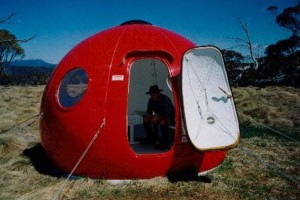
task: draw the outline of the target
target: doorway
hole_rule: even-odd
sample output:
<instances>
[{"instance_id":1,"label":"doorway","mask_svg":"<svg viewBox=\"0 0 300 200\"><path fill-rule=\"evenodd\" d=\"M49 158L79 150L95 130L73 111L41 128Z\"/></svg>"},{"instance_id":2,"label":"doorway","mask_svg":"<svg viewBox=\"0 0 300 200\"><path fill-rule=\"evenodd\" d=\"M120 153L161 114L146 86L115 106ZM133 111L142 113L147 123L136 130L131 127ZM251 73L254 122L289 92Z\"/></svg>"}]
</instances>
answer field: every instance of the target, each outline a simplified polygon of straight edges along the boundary
<instances>
[{"instance_id":1,"label":"doorway","mask_svg":"<svg viewBox=\"0 0 300 200\"><path fill-rule=\"evenodd\" d=\"M162 139L162 134L168 134L169 147L163 149L157 148L157 144L153 143L149 144L144 144L143 141L147 135L144 129L143 121L143 117L147 112L147 105L150 97L151 96L145 93L149 90L149 86L157 85L162 90L161 93L167 96L171 101L174 106L174 100L170 82L168 79L169 77L169 72L167 67L164 62L158 59L148 58L150 59L141 59L134 62L131 66L130 71L128 105L127 123L128 127L128 141L131 147L135 153L142 154L149 154L156 153L165 152L169 150L173 143L175 131L175 125L169 125L167 133L164 132L162 133L160 126L156 127L158 137Z\"/></svg>"}]
</instances>

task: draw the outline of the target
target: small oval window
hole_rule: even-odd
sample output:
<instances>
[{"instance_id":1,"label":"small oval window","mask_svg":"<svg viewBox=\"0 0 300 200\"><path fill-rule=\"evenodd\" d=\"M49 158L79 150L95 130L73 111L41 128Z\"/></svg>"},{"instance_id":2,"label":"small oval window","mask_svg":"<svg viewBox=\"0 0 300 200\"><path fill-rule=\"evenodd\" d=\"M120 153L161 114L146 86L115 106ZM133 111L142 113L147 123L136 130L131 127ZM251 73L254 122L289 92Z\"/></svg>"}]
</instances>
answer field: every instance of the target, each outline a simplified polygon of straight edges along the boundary
<instances>
[{"instance_id":1,"label":"small oval window","mask_svg":"<svg viewBox=\"0 0 300 200\"><path fill-rule=\"evenodd\" d=\"M88 77L86 73L83 69L79 68L77 68L67 73L63 79L59 87L58 99L60 104L65 107L69 107L73 106L81 100L87 88L88 84Z\"/></svg>"}]
</instances>

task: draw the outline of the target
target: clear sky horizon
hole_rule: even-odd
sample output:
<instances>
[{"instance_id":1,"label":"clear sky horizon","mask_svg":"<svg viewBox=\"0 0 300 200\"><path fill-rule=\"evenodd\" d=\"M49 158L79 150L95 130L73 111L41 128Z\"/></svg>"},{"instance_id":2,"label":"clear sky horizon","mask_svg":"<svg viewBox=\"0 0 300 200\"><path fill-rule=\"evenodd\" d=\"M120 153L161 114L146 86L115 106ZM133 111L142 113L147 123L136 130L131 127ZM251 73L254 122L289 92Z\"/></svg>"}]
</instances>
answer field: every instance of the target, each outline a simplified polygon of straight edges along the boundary
<instances>
[{"instance_id":1,"label":"clear sky horizon","mask_svg":"<svg viewBox=\"0 0 300 200\"><path fill-rule=\"evenodd\" d=\"M34 39L27 43L22 43L21 45L25 51L25 59L42 59L47 62L56 64L75 46L80 42L92 35L104 30L118 25L126 21L133 19L139 19L147 21L155 25L175 32L185 37L198 45L214 45L222 49L224 48L229 49L237 45L231 37L246 38L238 23L238 17L247 22L253 44L265 47L278 41L289 37L291 33L275 24L276 16L266 9L270 6L277 6L280 14L284 8L297 5L298 0L225 0L164 0L160 1L156 0L110 0L106 1L102 0L51 0L46 1L38 0L0 0L0 5L1 11L0 18L7 16L14 11L15 15L8 24L0 24L0 29L7 29L19 39L24 39L36 35ZM246 55L246 50L240 49L232 49L242 53Z\"/></svg>"}]
</instances>

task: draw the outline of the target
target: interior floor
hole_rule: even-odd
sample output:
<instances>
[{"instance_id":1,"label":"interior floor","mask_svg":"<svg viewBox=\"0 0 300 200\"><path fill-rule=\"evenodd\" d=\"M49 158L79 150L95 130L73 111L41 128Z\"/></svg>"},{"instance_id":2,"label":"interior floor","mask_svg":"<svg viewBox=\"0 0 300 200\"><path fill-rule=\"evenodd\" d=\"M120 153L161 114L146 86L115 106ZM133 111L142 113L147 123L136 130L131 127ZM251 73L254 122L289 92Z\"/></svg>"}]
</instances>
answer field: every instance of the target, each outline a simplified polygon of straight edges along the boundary
<instances>
[{"instance_id":1,"label":"interior floor","mask_svg":"<svg viewBox=\"0 0 300 200\"><path fill-rule=\"evenodd\" d=\"M160 153L167 152L170 148L163 149L159 149L154 145L153 144L143 145L138 142L137 143L131 144L131 147L135 153L142 154Z\"/></svg>"},{"instance_id":2,"label":"interior floor","mask_svg":"<svg viewBox=\"0 0 300 200\"><path fill-rule=\"evenodd\" d=\"M170 127L169 132L168 143L168 147L160 148L159 149L160 145L157 144L159 143L153 144L144 144L140 142L146 138L134 138L134 141L131 141L130 144L131 147L135 153L139 154L143 154L160 153L167 152L172 147L174 140L175 129L172 127ZM159 135L161 136L161 132Z\"/></svg>"}]
</instances>

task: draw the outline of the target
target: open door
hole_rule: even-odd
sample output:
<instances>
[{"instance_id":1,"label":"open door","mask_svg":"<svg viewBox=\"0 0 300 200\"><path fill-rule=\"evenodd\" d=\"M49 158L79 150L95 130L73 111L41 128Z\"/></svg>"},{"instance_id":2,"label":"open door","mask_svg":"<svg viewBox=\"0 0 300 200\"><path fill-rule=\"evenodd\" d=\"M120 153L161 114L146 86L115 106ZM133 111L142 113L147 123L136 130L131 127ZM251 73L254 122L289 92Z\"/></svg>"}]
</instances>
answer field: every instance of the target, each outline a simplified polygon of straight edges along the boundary
<instances>
[{"instance_id":1,"label":"open door","mask_svg":"<svg viewBox=\"0 0 300 200\"><path fill-rule=\"evenodd\" d=\"M158 127L157 134L161 139L162 134L167 134L170 146L164 149L160 149L156 148L155 144L142 145L140 141L142 141L146 136L143 124L143 115L145 115L147 110L147 105L150 95L146 93L151 85L158 85L161 90L162 88L162 94L166 95L170 99L174 106L174 100L172 91L170 83L166 81L169 76L169 72L167 67L165 63L158 59L152 58L148 58L144 59L139 59L135 61L132 64L130 68L130 80L129 84L128 105L128 124L129 142L132 149L135 153L140 154L153 154L165 152L169 151L173 143L175 131L175 126L169 126L167 133L163 133L161 127Z\"/></svg>"},{"instance_id":2,"label":"open door","mask_svg":"<svg viewBox=\"0 0 300 200\"><path fill-rule=\"evenodd\" d=\"M221 52L215 47L208 46L206 47L198 47L189 50L183 55L182 78L182 88L183 112L185 128L192 143L198 150L214 150L232 148L237 145L239 138L239 126L233 98L227 76Z\"/></svg>"}]
</instances>

